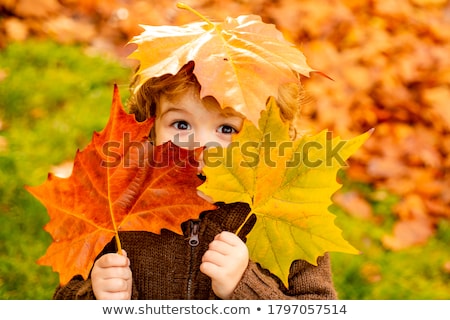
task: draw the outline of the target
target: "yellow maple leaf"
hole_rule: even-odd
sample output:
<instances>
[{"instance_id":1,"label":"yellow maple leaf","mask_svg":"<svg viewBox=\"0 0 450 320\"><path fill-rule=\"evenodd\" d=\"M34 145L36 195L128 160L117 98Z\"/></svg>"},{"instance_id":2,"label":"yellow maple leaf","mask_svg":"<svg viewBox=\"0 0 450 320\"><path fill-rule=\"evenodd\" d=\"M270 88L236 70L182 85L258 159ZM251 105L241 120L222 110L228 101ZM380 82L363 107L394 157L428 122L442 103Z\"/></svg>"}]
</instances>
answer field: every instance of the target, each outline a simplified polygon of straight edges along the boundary
<instances>
[{"instance_id":1,"label":"yellow maple leaf","mask_svg":"<svg viewBox=\"0 0 450 320\"><path fill-rule=\"evenodd\" d=\"M139 60L140 64L137 73L140 77L136 90L148 79L166 74L175 74L187 63L192 60L195 64L194 72L201 86L201 98L208 96L214 96L222 107L231 107L240 112L256 124L269 96L278 96L278 89L282 84L291 83L299 83L299 74L307 76L313 71L307 64L303 53L292 44L284 39L282 33L276 29L274 25L264 23L258 15L243 15L236 18L227 17L222 23L209 21L199 13L185 5L178 4L178 6L192 11L205 20L180 26L157 26L141 25L145 30L139 35L134 37L130 42L138 45L137 49L128 57Z\"/></svg>"},{"instance_id":2,"label":"yellow maple leaf","mask_svg":"<svg viewBox=\"0 0 450 320\"><path fill-rule=\"evenodd\" d=\"M290 266L293 261L299 259L305 260L313 265L317 265L317 258L327 252L340 252L354 254L360 253L342 237L342 232L334 223L335 216L327 209L332 203L331 196L341 187L336 178L337 171L346 165L345 160L359 148L369 136L372 130L348 141L330 137L330 132L322 132L313 136L305 136L290 142L288 125L282 122L275 100L271 98L268 103L266 111L262 112L258 128L249 121L245 122L242 131L234 137L233 142L225 149L218 147L206 149L204 154L206 182L197 188L215 201L248 203L258 220L246 239L251 259L269 270L287 284Z\"/></svg>"}]
</instances>

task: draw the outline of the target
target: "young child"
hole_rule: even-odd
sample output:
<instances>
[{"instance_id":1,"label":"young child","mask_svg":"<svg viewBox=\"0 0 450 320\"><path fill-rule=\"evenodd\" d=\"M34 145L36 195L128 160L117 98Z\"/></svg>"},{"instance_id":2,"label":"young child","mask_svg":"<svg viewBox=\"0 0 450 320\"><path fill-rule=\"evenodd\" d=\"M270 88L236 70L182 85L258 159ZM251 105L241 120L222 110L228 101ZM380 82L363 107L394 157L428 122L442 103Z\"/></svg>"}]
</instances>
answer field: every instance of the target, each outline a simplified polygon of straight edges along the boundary
<instances>
[{"instance_id":1,"label":"young child","mask_svg":"<svg viewBox=\"0 0 450 320\"><path fill-rule=\"evenodd\" d=\"M244 222L250 210L249 205L242 203L225 204L216 202L217 209L201 213L199 219L187 221L182 224L183 236L163 229L160 235L147 232L120 232L124 255L117 254L116 241L111 241L104 249L95 262L88 281L77 275L66 285L57 289L54 295L55 299L270 299L337 299L333 284L328 253L318 259L318 267L301 260L292 262L287 289L278 278L249 259L245 238L257 219L253 215L237 235L235 233ZM230 108L222 109L214 98L209 96L200 100L200 86L194 74L194 62L188 62L177 74L151 78L144 83L130 99L130 112L135 113L138 122L155 116L155 123L150 136L154 144L159 145L170 140L184 148L195 148L212 144L226 147L231 141L233 134L238 133L245 117ZM283 120L292 123L299 106L300 87L296 85L281 88L278 100Z\"/></svg>"}]
</instances>

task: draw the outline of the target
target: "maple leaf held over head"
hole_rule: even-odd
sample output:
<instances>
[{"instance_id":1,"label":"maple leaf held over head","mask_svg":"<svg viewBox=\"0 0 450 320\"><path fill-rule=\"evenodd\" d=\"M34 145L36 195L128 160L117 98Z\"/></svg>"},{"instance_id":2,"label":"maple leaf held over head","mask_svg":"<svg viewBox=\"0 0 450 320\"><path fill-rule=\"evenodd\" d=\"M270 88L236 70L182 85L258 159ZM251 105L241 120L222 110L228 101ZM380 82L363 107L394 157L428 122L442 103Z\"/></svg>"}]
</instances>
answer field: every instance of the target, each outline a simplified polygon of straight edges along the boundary
<instances>
[{"instance_id":1,"label":"maple leaf held over head","mask_svg":"<svg viewBox=\"0 0 450 320\"><path fill-rule=\"evenodd\" d=\"M313 136L305 136L290 142L288 124L283 123L280 117L278 107L272 97L259 122L259 129L247 120L240 133L235 136L232 143L225 149L219 147L206 149L204 154L206 182L197 188L215 201L230 203L238 201L248 203L257 218L256 223L246 240L251 259L259 263L276 275L286 284L292 260L302 259L317 266L317 258L327 252L359 253L341 236L341 231L334 223L335 216L327 210L332 203L331 196L340 186L336 179L337 171L345 164L345 160L361 146L371 133L371 131L347 141L343 141L338 138L330 139L325 131Z\"/></svg>"},{"instance_id":2,"label":"maple leaf held over head","mask_svg":"<svg viewBox=\"0 0 450 320\"><path fill-rule=\"evenodd\" d=\"M243 114L251 121L256 124L269 96L278 96L279 86L288 83L299 83L299 75L309 76L310 72L315 71L307 65L305 56L291 43L285 40L281 32L276 29L274 25L264 23L258 15L243 15L236 18L227 17L223 23L209 21L200 14L195 12L206 21L192 23L181 26L154 26L142 25L144 31L139 35L133 38L130 42L137 44L137 49L128 57L139 60L140 66L137 74L141 75L136 91L148 78L169 74L175 74L186 64L193 60L195 64L194 72L201 86L201 98L208 96L214 96L223 108L230 107Z\"/></svg>"},{"instance_id":3,"label":"maple leaf held over head","mask_svg":"<svg viewBox=\"0 0 450 320\"><path fill-rule=\"evenodd\" d=\"M117 86L115 86L110 118L105 128L100 133L94 133L91 143L83 150L76 153L72 175L68 179L59 178L49 174L48 178L42 185L25 188L46 206L50 219L45 228L51 235L53 240L45 255L38 260L39 264L52 266L60 275L60 283L65 284L75 275L80 274L86 279L96 257L110 240L116 236L120 253L120 242L117 231L147 231L157 233L163 228L181 234L181 223L186 220L197 217L202 211L216 208L198 196L196 188L201 182L197 177L197 170L194 153L202 150L190 150L182 149L169 142L155 147L146 139L154 121L149 120L139 123L135 120L134 116L126 113L121 103Z\"/></svg>"}]
</instances>

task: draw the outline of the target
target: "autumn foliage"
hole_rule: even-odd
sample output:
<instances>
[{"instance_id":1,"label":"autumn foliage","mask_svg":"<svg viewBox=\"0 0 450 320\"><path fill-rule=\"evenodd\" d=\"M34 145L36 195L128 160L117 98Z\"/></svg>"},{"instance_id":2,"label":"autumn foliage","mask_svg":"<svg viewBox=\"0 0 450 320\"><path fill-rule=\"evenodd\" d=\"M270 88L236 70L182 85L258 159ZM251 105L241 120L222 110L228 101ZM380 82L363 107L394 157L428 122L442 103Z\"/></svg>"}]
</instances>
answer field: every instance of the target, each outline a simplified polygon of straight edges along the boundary
<instances>
[{"instance_id":1,"label":"autumn foliage","mask_svg":"<svg viewBox=\"0 0 450 320\"><path fill-rule=\"evenodd\" d=\"M299 75L309 75L310 70L303 55L270 24L264 24L258 16L246 15L227 19L222 23L214 23L186 5L178 5L187 9L205 21L180 27L162 26L144 26L145 32L132 40L138 45L132 56L140 61L140 83L151 77L176 72L184 66L191 67L202 84L199 95L217 94L219 103L224 107L230 105L248 116L241 131L234 136L230 145L225 148L212 147L189 150L180 148L169 141L156 147L148 138L154 119L138 123L134 116L126 113L121 103L117 85L115 85L112 106L108 123L100 133L95 133L89 146L77 154L70 177L59 179L50 174L41 186L26 188L45 205L51 218L46 228L54 240L39 263L49 265L59 272L61 285L67 283L72 275L80 274L86 279L91 266L102 247L114 236L120 254L121 250L119 231L145 231L159 233L163 228L180 233L180 224L185 220L197 218L201 212L215 207L197 195L197 189L214 202L247 202L256 218L256 224L248 236L249 258L275 273L287 287L291 263L301 258L316 266L318 257L332 251L359 253L341 236L341 231L334 223L335 216L329 211L332 196L341 185L336 180L337 172L368 137L368 133L348 141L330 137L326 132L311 136L300 134L296 140L291 141L290 124L283 122L275 97L278 87L287 83L300 83ZM203 171L207 181L202 185L196 175L198 164L195 158L201 154L205 157ZM269 77L274 72L280 73L279 77ZM211 155L215 155L217 161L211 162ZM218 74L210 75L214 67Z\"/></svg>"},{"instance_id":2,"label":"autumn foliage","mask_svg":"<svg viewBox=\"0 0 450 320\"><path fill-rule=\"evenodd\" d=\"M450 100L450 43L449 2L442 0L386 0L382 1L330 0L289 0L275 1L258 0L254 1L197 1L193 7L211 18L221 20L225 17L251 13L262 16L264 21L275 23L288 39L298 44L312 67L328 74L334 81L318 77L305 81L308 96L302 112L301 127L312 132L328 129L347 138L376 127L374 134L351 159L348 173L351 179L368 183L376 189L398 195L401 201L391 209L397 221L391 233L384 236L384 245L391 249L400 249L425 242L433 233L435 224L440 218L449 219L450 193L450 112L447 105ZM160 25L178 25L197 20L189 13L175 8L172 1L129 1L89 0L1 0L0 5L3 15L0 25L0 43L2 47L10 41L19 41L32 36L51 37L63 43L82 43L101 52L116 52L122 57L129 52L124 46L131 38L143 31L137 24ZM376 221L370 204L384 195L380 191L368 198L356 193L336 195L336 201L353 215Z\"/></svg>"}]
</instances>

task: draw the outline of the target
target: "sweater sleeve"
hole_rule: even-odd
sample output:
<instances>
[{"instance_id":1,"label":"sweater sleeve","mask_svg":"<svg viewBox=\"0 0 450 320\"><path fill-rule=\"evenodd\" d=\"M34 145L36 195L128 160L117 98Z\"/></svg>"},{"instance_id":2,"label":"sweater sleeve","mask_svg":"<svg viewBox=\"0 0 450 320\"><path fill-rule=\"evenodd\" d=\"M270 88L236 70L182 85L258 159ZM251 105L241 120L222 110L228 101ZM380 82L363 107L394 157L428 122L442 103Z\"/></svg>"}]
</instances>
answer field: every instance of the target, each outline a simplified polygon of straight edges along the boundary
<instances>
[{"instance_id":1,"label":"sweater sleeve","mask_svg":"<svg viewBox=\"0 0 450 320\"><path fill-rule=\"evenodd\" d=\"M80 276L76 276L70 280L67 284L63 286L59 286L56 290L53 296L53 299L58 300L92 300L96 298L93 292L91 281L91 279L85 280Z\"/></svg>"},{"instance_id":2,"label":"sweater sleeve","mask_svg":"<svg viewBox=\"0 0 450 320\"><path fill-rule=\"evenodd\" d=\"M278 300L296 299L307 300L333 300L337 299L337 294L333 285L329 255L325 254L323 257L319 257L317 266L312 265L302 260L297 260L292 263L290 270L290 275L288 280L289 288L287 289L278 278L274 276L267 270L261 268L259 264L250 261L248 266L240 282L232 295L231 299L236 299L245 300L243 299Z\"/></svg>"},{"instance_id":3,"label":"sweater sleeve","mask_svg":"<svg viewBox=\"0 0 450 320\"><path fill-rule=\"evenodd\" d=\"M79 275L72 278L66 285L62 286L58 286L53 295L53 300L97 300L93 291L91 279L85 280ZM134 282L133 281L133 286L132 295L131 299L134 300L138 299L138 294L136 290Z\"/></svg>"}]
</instances>

